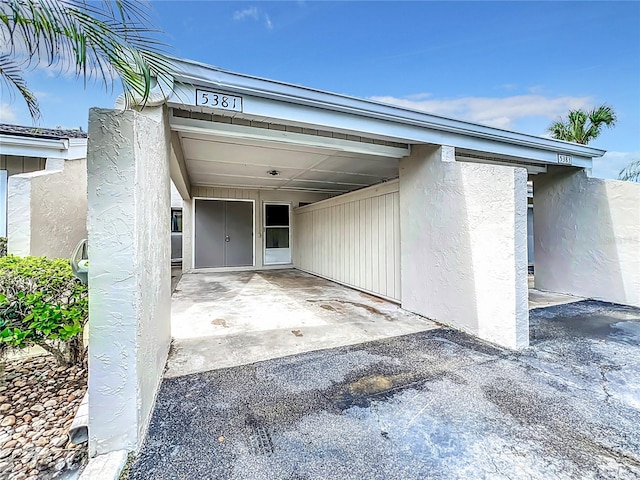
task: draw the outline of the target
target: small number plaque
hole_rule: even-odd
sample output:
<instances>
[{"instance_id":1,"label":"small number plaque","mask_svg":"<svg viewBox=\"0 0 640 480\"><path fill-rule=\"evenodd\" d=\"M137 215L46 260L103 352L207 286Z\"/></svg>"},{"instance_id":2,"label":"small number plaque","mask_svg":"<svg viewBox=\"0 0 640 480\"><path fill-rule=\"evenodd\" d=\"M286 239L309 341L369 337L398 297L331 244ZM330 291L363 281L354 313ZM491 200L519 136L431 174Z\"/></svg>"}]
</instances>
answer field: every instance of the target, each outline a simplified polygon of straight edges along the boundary
<instances>
[{"instance_id":1,"label":"small number plaque","mask_svg":"<svg viewBox=\"0 0 640 480\"><path fill-rule=\"evenodd\" d=\"M561 154L557 154L558 164L568 165L572 165L572 157L571 155Z\"/></svg>"},{"instance_id":2,"label":"small number plaque","mask_svg":"<svg viewBox=\"0 0 640 480\"><path fill-rule=\"evenodd\" d=\"M196 89L196 105L212 108L242 112L243 110L243 101L242 97L221 93Z\"/></svg>"}]
</instances>

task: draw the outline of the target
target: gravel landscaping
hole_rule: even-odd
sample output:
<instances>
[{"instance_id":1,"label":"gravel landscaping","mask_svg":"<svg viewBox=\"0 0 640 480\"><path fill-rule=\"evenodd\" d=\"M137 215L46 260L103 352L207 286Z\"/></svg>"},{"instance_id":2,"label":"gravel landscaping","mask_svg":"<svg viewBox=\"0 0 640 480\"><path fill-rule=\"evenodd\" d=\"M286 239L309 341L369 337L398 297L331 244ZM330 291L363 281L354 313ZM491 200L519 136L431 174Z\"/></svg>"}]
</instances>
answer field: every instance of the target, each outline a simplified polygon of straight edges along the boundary
<instances>
[{"instance_id":1,"label":"gravel landscaping","mask_svg":"<svg viewBox=\"0 0 640 480\"><path fill-rule=\"evenodd\" d=\"M85 368L75 366L69 367L59 366L51 356L41 356L6 362L4 372L0 377L0 478L11 480L51 479L62 476L65 471L77 469L87 456L87 444L77 445L69 444L68 431L85 392L87 384L87 373Z\"/></svg>"}]
</instances>

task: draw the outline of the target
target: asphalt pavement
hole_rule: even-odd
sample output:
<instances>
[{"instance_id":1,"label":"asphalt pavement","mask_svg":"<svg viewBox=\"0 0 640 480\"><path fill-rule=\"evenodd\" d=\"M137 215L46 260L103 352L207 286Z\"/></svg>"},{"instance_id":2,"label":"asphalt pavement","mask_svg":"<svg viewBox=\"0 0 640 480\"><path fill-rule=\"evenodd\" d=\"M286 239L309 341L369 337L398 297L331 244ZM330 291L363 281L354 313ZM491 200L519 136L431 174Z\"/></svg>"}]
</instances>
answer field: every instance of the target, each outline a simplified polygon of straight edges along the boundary
<instances>
[{"instance_id":1,"label":"asphalt pavement","mask_svg":"<svg viewBox=\"0 0 640 480\"><path fill-rule=\"evenodd\" d=\"M531 311L531 347L517 352L498 348L459 332L442 328L383 340L308 353L163 380L147 439L131 470L130 479L320 480L324 479L461 479L640 478L640 310L591 300Z\"/></svg>"}]
</instances>

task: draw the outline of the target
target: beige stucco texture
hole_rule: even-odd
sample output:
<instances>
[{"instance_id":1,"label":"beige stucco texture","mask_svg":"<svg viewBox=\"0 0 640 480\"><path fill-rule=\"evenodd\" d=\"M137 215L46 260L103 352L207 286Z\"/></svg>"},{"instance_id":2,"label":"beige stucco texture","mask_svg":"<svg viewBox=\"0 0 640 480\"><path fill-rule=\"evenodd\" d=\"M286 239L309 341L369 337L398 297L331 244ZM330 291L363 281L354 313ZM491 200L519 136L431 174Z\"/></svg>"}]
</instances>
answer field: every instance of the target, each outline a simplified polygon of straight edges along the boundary
<instances>
[{"instance_id":1,"label":"beige stucco texture","mask_svg":"<svg viewBox=\"0 0 640 480\"><path fill-rule=\"evenodd\" d=\"M526 170L522 168L457 162L453 147L414 146L411 156L400 161L400 199L402 307L415 313L469 332L483 339L511 348L525 347L529 341L527 292Z\"/></svg>"},{"instance_id":2,"label":"beige stucco texture","mask_svg":"<svg viewBox=\"0 0 640 480\"><path fill-rule=\"evenodd\" d=\"M147 108L144 114L130 111L91 109L89 119L88 179L89 207L89 316L90 330L89 367L89 452L94 455L120 449L135 450L143 440L168 352L170 340L170 233L168 226L170 207L169 152L167 117L161 108Z\"/></svg>"},{"instance_id":3,"label":"beige stucco texture","mask_svg":"<svg viewBox=\"0 0 640 480\"><path fill-rule=\"evenodd\" d=\"M85 159L70 160L56 159L47 159L45 170L9 176L8 201L8 251L13 254L68 258L79 241L86 238L87 202L87 171Z\"/></svg>"},{"instance_id":4,"label":"beige stucco texture","mask_svg":"<svg viewBox=\"0 0 640 480\"><path fill-rule=\"evenodd\" d=\"M564 293L635 306L640 306L640 184L620 181L589 178L585 171L564 169L535 177L534 184L535 287L542 290Z\"/></svg>"}]
</instances>

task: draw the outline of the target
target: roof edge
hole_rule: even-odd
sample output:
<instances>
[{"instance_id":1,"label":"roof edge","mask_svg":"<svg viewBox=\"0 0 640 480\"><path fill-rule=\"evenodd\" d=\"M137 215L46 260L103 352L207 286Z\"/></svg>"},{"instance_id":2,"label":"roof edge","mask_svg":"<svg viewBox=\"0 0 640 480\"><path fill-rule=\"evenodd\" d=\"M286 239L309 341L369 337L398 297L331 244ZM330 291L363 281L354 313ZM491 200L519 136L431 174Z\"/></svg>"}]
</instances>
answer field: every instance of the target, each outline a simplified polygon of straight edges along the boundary
<instances>
[{"instance_id":1,"label":"roof edge","mask_svg":"<svg viewBox=\"0 0 640 480\"><path fill-rule=\"evenodd\" d=\"M231 71L192 60L174 58L182 67L176 74L177 80L186 83L206 82L222 87L239 89L253 95L302 104L405 124L462 134L543 149L560 151L587 157L600 157L605 154L606 150L568 142L507 130L443 116L377 101L350 96ZM188 66L197 67L200 71L188 72Z\"/></svg>"}]
</instances>

